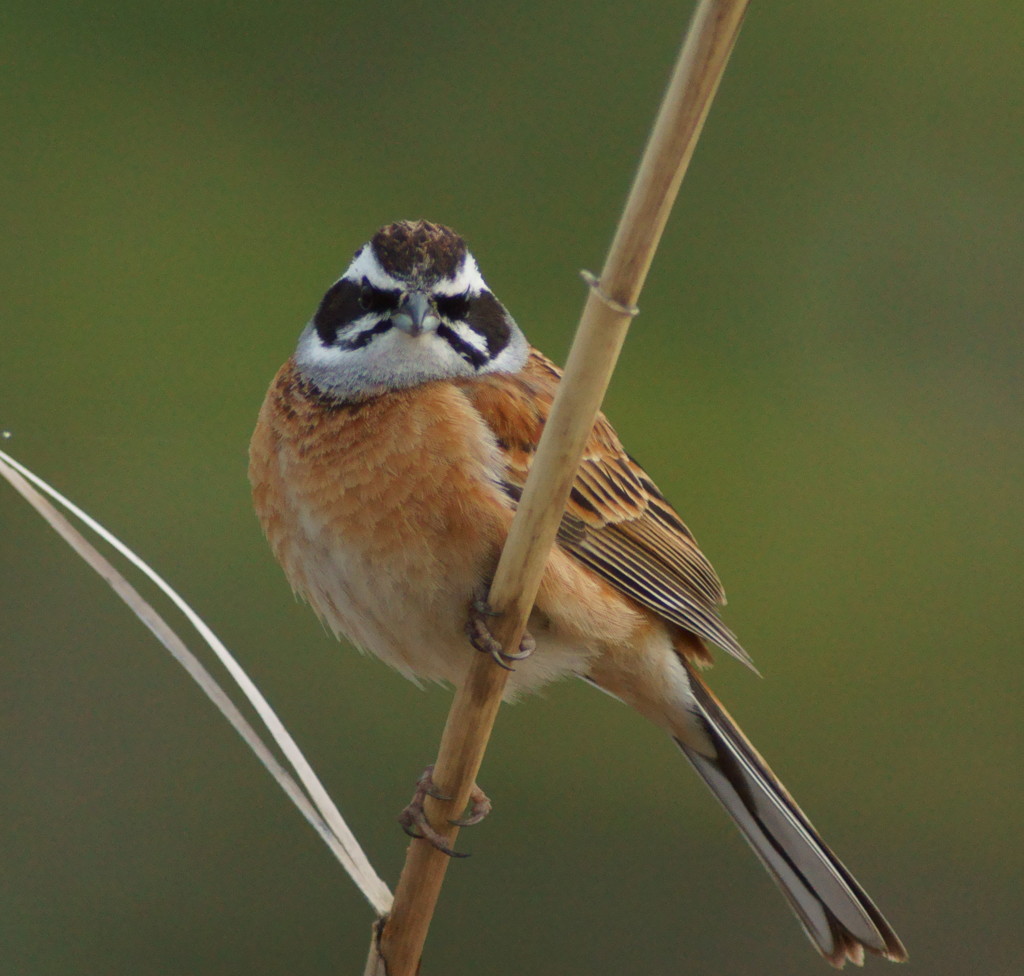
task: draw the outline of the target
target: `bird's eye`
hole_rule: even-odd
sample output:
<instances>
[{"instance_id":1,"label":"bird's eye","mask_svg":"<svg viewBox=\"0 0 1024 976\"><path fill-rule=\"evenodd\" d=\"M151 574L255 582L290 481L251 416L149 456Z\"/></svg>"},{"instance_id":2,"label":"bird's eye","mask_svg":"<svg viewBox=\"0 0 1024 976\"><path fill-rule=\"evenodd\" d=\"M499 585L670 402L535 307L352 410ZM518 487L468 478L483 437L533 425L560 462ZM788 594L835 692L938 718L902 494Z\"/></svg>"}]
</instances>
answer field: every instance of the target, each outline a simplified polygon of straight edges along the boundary
<instances>
[{"instance_id":1,"label":"bird's eye","mask_svg":"<svg viewBox=\"0 0 1024 976\"><path fill-rule=\"evenodd\" d=\"M396 290L383 289L372 284L367 278L363 278L361 286L356 300L360 309L364 312L372 312L382 314L389 313L397 307L400 297L400 292Z\"/></svg>"},{"instance_id":2,"label":"bird's eye","mask_svg":"<svg viewBox=\"0 0 1024 976\"><path fill-rule=\"evenodd\" d=\"M436 296L435 304L439 314L449 321L464 320L469 308L469 290L459 295L447 296Z\"/></svg>"}]
</instances>

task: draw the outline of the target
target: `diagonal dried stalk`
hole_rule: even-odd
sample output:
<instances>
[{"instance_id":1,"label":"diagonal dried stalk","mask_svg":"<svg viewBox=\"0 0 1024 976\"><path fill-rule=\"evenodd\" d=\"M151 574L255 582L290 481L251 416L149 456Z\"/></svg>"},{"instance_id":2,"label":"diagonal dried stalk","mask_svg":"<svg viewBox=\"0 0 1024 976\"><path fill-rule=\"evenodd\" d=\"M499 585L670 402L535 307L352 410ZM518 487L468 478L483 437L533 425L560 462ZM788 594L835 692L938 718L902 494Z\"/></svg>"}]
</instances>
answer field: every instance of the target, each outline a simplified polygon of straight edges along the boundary
<instances>
[{"instance_id":1,"label":"diagonal dried stalk","mask_svg":"<svg viewBox=\"0 0 1024 976\"><path fill-rule=\"evenodd\" d=\"M586 441L595 420L658 243L739 30L749 0L702 0L693 18L599 281L586 274L590 290L565 372L490 591L490 604L502 614L493 634L508 649L519 645ZM459 829L448 823L466 807L496 717L507 676L487 655L476 655L465 683L456 691L441 742L434 773L435 784L451 801L427 798L425 807L431 822L452 846ZM413 976L417 969L449 859L426 842L411 842L391 913L376 930L366 972Z\"/></svg>"},{"instance_id":2,"label":"diagonal dried stalk","mask_svg":"<svg viewBox=\"0 0 1024 976\"><path fill-rule=\"evenodd\" d=\"M384 882L379 878L341 815L296 744L270 706L221 641L167 582L121 541L45 481L4 452L0 450L0 474L113 590L184 668L245 741L310 824L315 829L379 915L387 911L393 899ZM40 492L45 493L109 544L154 583L185 616L217 656L255 710L296 775L292 776L211 674L160 615L107 559L100 554Z\"/></svg>"}]
</instances>

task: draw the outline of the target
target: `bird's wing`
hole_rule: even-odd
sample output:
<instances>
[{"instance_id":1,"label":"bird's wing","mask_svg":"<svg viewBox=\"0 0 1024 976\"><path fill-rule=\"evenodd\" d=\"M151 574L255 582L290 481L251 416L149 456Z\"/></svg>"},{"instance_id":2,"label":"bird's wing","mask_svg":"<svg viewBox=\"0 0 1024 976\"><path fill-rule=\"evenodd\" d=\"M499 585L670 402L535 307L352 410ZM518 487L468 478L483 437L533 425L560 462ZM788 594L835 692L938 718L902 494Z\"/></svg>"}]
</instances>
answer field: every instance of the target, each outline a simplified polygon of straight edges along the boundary
<instances>
[{"instance_id":1,"label":"bird's wing","mask_svg":"<svg viewBox=\"0 0 1024 976\"><path fill-rule=\"evenodd\" d=\"M724 591L712 567L697 545L694 537L646 473L624 450L610 423L600 414L586 446L558 533L559 546L619 590L667 620L716 645L752 667L752 662L728 627L720 620L717 607L725 602ZM516 374L487 374L458 383L493 433L506 459L506 474L502 486L514 504L518 501L562 372L535 349L523 370Z\"/></svg>"}]
</instances>

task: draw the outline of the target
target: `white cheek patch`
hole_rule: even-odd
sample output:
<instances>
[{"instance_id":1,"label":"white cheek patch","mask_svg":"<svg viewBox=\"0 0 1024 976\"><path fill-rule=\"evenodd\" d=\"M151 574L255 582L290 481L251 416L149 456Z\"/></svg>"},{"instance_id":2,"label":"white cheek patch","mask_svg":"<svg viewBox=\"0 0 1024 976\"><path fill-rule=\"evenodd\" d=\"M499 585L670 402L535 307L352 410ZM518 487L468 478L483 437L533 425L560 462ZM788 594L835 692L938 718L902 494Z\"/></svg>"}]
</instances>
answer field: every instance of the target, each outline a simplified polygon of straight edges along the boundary
<instances>
[{"instance_id":1,"label":"white cheek patch","mask_svg":"<svg viewBox=\"0 0 1024 976\"><path fill-rule=\"evenodd\" d=\"M482 354L488 356L488 349L486 338L482 335L474 330L463 321L457 321L450 323L446 323L447 327L461 340L468 345Z\"/></svg>"},{"instance_id":2,"label":"white cheek patch","mask_svg":"<svg viewBox=\"0 0 1024 976\"><path fill-rule=\"evenodd\" d=\"M295 352L295 360L302 373L320 386L319 377L338 369L346 356L351 354L351 350L343 350L334 345L325 345L311 322L301 333Z\"/></svg>"},{"instance_id":3,"label":"white cheek patch","mask_svg":"<svg viewBox=\"0 0 1024 976\"><path fill-rule=\"evenodd\" d=\"M395 327L374 337L366 344L357 348L344 348L334 344L324 345L312 324L302 332L295 355L296 364L301 374L321 391L340 398L381 393L390 390L407 388L431 381L473 375L476 371L452 347L445 339L433 332L413 338Z\"/></svg>"},{"instance_id":4,"label":"white cheek patch","mask_svg":"<svg viewBox=\"0 0 1024 976\"><path fill-rule=\"evenodd\" d=\"M481 372L514 373L522 369L526 362L529 355L529 346L524 333L512 322L512 332L506 346L497 356L493 358Z\"/></svg>"},{"instance_id":5,"label":"white cheek patch","mask_svg":"<svg viewBox=\"0 0 1024 976\"><path fill-rule=\"evenodd\" d=\"M363 348L352 351L359 356L358 370L365 377L372 378L373 382L391 388L405 388L434 379L448 378L459 375L463 370L464 362L446 341L434 333L426 333L413 337L396 328L377 337Z\"/></svg>"},{"instance_id":6,"label":"white cheek patch","mask_svg":"<svg viewBox=\"0 0 1024 976\"><path fill-rule=\"evenodd\" d=\"M343 349L350 349L357 348L373 340L367 338L368 334L373 333L379 330L382 322L381 314L374 312L370 312L345 325L338 334L335 343Z\"/></svg>"}]
</instances>

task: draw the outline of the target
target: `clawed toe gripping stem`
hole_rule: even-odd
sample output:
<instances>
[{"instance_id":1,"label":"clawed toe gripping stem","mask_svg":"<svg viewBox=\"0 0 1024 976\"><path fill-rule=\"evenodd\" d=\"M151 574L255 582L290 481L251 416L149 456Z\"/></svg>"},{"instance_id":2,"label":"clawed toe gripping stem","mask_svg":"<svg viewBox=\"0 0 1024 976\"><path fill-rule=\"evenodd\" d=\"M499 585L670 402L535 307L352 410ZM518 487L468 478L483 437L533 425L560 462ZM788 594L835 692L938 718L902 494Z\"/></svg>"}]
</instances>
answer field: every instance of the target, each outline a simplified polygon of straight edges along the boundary
<instances>
[{"instance_id":1,"label":"clawed toe gripping stem","mask_svg":"<svg viewBox=\"0 0 1024 976\"><path fill-rule=\"evenodd\" d=\"M425 840L437 849L451 857L464 858L470 855L458 852L448 846L446 840L429 822L424 807L424 800L427 795L442 801L449 801L453 798L439 792L432 777L434 765L426 767L417 782L413 798L399 816L398 821L405 833L411 837ZM478 786L474 785L470 795L470 805L469 812L465 817L448 821L453 825L460 827L472 826L481 822L491 811L492 805L489 799Z\"/></svg>"},{"instance_id":2,"label":"clawed toe gripping stem","mask_svg":"<svg viewBox=\"0 0 1024 976\"><path fill-rule=\"evenodd\" d=\"M524 660L532 654L536 646L535 639L525 631L520 642L519 651L514 653L507 653L500 642L494 638L488 623L488 618L501 616L500 612L494 611L484 598L475 598L470 606L470 611L466 626L466 632L472 645L480 652L489 654L498 665L509 671L515 670L509 662Z\"/></svg>"}]
</instances>

